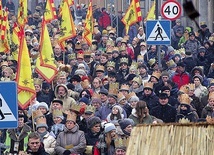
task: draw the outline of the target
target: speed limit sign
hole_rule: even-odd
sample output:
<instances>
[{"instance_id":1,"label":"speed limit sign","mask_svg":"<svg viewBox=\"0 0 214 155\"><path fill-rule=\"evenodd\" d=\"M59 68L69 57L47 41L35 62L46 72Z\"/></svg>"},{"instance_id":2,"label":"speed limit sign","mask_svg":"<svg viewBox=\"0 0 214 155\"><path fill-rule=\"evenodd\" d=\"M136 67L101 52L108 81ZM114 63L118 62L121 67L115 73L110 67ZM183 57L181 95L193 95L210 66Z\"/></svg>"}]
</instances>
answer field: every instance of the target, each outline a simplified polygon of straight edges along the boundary
<instances>
[{"instance_id":1,"label":"speed limit sign","mask_svg":"<svg viewBox=\"0 0 214 155\"><path fill-rule=\"evenodd\" d=\"M174 0L170 0L166 1L162 6L161 9L161 13L164 18L170 20L175 20L180 17L181 13L181 7L180 3Z\"/></svg>"}]
</instances>

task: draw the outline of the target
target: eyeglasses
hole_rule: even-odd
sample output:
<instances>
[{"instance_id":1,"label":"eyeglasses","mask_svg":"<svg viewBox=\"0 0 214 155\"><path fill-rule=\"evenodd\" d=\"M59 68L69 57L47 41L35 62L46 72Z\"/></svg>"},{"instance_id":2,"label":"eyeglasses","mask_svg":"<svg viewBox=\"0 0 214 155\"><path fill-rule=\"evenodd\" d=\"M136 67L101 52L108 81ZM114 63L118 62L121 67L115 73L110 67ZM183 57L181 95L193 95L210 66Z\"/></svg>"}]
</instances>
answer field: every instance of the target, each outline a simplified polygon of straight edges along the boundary
<instances>
[{"instance_id":1,"label":"eyeglasses","mask_svg":"<svg viewBox=\"0 0 214 155\"><path fill-rule=\"evenodd\" d=\"M95 56L100 56L100 54L95 54Z\"/></svg>"},{"instance_id":2,"label":"eyeglasses","mask_svg":"<svg viewBox=\"0 0 214 155\"><path fill-rule=\"evenodd\" d=\"M30 144L32 145L41 143L39 142L31 142Z\"/></svg>"}]
</instances>

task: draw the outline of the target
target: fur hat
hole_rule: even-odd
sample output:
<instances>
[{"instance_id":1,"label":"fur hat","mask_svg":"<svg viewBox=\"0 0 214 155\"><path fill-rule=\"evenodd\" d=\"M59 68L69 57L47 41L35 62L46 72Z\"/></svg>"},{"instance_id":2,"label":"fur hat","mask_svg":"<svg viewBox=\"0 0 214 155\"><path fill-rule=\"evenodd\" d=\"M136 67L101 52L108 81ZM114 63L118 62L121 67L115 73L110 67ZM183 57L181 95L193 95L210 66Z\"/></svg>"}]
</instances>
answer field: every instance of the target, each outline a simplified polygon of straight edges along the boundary
<instances>
[{"instance_id":1,"label":"fur hat","mask_svg":"<svg viewBox=\"0 0 214 155\"><path fill-rule=\"evenodd\" d=\"M100 124L101 122L100 118L95 116L90 118L89 117L88 123L88 127L89 129L93 128L96 124Z\"/></svg>"},{"instance_id":2,"label":"fur hat","mask_svg":"<svg viewBox=\"0 0 214 155\"><path fill-rule=\"evenodd\" d=\"M49 109L47 103L43 102L41 102L37 104L37 109L40 107L44 107L48 112Z\"/></svg>"},{"instance_id":3,"label":"fur hat","mask_svg":"<svg viewBox=\"0 0 214 155\"><path fill-rule=\"evenodd\" d=\"M104 126L104 132L107 133L113 130L116 130L116 128L114 124L112 123L106 123Z\"/></svg>"}]
</instances>

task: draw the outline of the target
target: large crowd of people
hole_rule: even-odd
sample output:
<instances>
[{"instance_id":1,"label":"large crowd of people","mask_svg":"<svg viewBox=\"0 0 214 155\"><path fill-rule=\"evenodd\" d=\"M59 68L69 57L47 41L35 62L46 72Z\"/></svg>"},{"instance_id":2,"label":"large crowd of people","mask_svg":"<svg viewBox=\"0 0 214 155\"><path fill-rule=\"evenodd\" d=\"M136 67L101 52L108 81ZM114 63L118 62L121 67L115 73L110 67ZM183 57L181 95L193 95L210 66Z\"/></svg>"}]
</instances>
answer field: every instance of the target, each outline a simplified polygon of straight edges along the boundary
<instances>
[{"instance_id":1,"label":"large crowd of people","mask_svg":"<svg viewBox=\"0 0 214 155\"><path fill-rule=\"evenodd\" d=\"M14 129L1 129L1 151L6 154L33 155L91 155L125 155L129 137L133 127L139 124L180 123L184 120L191 122L206 122L206 117L214 118L214 33L209 30L205 22L200 22L200 29L196 30L189 26L183 27L180 19L175 20L171 30L171 45L160 46L161 62L158 62L158 52L155 45L147 45L144 22L132 24L127 35L124 29L125 25L121 22L124 13L120 10L117 17L119 22L116 30L115 23L111 23L111 16L106 9L93 5L94 27L92 45L89 45L83 37L84 23L86 17L87 5L78 5L71 9L71 13L74 19L77 33L76 37L67 40L65 50L57 43L60 32L59 25L60 19L54 20L47 24L58 72L51 84L47 82L34 70L39 52L41 23L46 3L42 2L37 5L34 12L28 11L28 22L25 28L25 35L32 65L36 98L26 109L19 108L18 117L18 127ZM10 52L6 54L0 51L0 81L15 81L18 62L13 57L13 47ZM10 0L3 5L9 8L9 21L11 30L17 19L13 2ZM4 119L3 114L0 119Z\"/></svg>"}]
</instances>

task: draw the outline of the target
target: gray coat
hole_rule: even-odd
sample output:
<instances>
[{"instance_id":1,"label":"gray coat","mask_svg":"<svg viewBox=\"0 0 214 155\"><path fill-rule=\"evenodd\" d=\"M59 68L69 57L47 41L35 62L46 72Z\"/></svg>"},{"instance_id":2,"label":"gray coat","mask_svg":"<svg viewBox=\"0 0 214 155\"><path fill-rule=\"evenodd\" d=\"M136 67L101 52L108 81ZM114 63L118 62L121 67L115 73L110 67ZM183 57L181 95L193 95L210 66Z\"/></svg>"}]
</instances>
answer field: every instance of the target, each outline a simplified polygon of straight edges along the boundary
<instances>
[{"instance_id":1,"label":"gray coat","mask_svg":"<svg viewBox=\"0 0 214 155\"><path fill-rule=\"evenodd\" d=\"M85 137L84 132L79 130L79 126L76 124L74 128L70 130L68 130L65 126L64 132L62 132L59 134L57 138L55 150L57 155L62 155L65 150L66 150L66 146L71 145L73 145L73 147L70 147L69 151L72 153L83 154L86 148L86 141Z\"/></svg>"}]
</instances>

